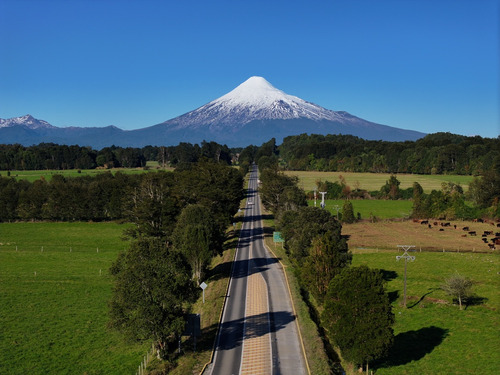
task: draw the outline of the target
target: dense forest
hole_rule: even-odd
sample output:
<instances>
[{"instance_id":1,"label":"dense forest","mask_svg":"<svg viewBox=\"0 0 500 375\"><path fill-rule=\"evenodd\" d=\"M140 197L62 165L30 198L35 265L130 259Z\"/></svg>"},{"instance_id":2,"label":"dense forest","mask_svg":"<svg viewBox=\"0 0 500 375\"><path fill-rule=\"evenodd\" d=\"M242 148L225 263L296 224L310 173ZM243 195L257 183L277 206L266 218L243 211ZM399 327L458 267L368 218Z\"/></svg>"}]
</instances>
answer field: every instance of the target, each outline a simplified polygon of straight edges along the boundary
<instances>
[{"instance_id":1,"label":"dense forest","mask_svg":"<svg viewBox=\"0 0 500 375\"><path fill-rule=\"evenodd\" d=\"M34 146L26 147L18 144L12 145L0 145L0 170L44 170L51 169L55 170L76 169L115 168L119 167L130 168L145 167L147 161L157 161L163 166L176 166L180 164L197 162L202 159L209 159L231 165L231 152L227 146L223 146L213 142L202 142L202 145L182 143L176 146L163 147L149 146L142 148L125 148L113 146L104 148L98 151L94 150L89 147L59 145L51 143L44 143Z\"/></svg>"},{"instance_id":2,"label":"dense forest","mask_svg":"<svg viewBox=\"0 0 500 375\"><path fill-rule=\"evenodd\" d=\"M476 136L469 137L447 133L435 133L413 142L368 141L357 137L345 135L303 135L287 137L278 148L279 156L282 160L286 169L295 170L343 171L354 172L436 174L447 174L478 175L491 168L495 158L500 156L500 138L493 139Z\"/></svg>"},{"instance_id":3,"label":"dense forest","mask_svg":"<svg viewBox=\"0 0 500 375\"><path fill-rule=\"evenodd\" d=\"M243 197L242 176L238 170L220 163L206 161L184 165L171 172L160 171L133 175L107 172L93 176L71 177L67 178L61 175L54 175L50 182L42 178L31 183L25 180L6 177L0 177L0 221L31 220L75 221L80 220L102 221L107 220L121 220L134 221L138 210L146 210L153 216L159 207L146 207L140 204L145 200L143 196L154 194L151 186L155 184L161 187L162 191L170 197L161 204L170 204L170 211L178 214L181 208L189 204L203 204L210 207L213 212L218 213L228 209L230 213L237 210L239 202ZM216 216L223 219L225 225L230 222L231 217L223 214Z\"/></svg>"},{"instance_id":4,"label":"dense forest","mask_svg":"<svg viewBox=\"0 0 500 375\"><path fill-rule=\"evenodd\" d=\"M86 169L122 167L144 167L147 161L158 161L160 165L175 167L184 163L190 163L205 159L247 167L254 161L263 166L279 161L281 169L294 170L340 171L349 172L440 174L481 175L493 167L495 158L500 157L500 138L483 138L479 136L469 137L447 133L434 133L416 141L398 142L370 141L349 135L302 135L286 137L281 145L277 145L274 138L260 146L251 145L243 149L239 148L232 149L214 142L203 142L199 145L187 143L167 147L149 146L142 148L124 148L113 146L97 151L87 147L48 144L26 147L19 145L0 145L0 170Z\"/></svg>"}]
</instances>

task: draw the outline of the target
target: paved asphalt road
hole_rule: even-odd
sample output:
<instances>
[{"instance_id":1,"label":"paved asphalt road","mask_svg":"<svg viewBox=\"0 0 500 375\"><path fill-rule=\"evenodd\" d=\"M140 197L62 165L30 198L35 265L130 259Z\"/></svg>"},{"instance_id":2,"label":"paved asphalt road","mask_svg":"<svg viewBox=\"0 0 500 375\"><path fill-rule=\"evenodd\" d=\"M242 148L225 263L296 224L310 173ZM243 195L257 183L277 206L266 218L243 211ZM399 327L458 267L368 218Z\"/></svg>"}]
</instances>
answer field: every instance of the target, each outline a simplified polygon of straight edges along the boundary
<instances>
[{"instance_id":1,"label":"paved asphalt road","mask_svg":"<svg viewBox=\"0 0 500 375\"><path fill-rule=\"evenodd\" d=\"M281 265L265 248L263 242L263 229L261 219L260 200L257 190L257 170L255 166L249 179L248 198L231 280L216 347L213 364L206 373L217 375L241 375L248 372L241 367L242 357L245 357L245 368L248 368L248 361L252 361L259 370L253 370L247 373L261 374L299 375L307 373L298 333L298 329ZM258 296L262 301L262 288L267 288L268 300L266 306L269 312L256 315L251 315ZM259 351L253 352L255 344L259 346ZM256 344L255 339L261 336L261 340Z\"/></svg>"}]
</instances>

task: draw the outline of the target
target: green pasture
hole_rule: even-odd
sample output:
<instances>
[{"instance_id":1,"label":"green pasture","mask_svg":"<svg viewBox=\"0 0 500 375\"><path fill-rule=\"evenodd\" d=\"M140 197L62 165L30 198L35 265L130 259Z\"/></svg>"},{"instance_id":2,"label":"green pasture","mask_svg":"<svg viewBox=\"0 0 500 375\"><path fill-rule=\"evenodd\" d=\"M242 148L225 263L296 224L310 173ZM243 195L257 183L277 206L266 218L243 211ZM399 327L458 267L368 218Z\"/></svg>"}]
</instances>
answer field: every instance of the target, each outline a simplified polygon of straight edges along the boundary
<instances>
[{"instance_id":1,"label":"green pasture","mask_svg":"<svg viewBox=\"0 0 500 375\"><path fill-rule=\"evenodd\" d=\"M396 261L397 252L357 252L353 255L353 265L367 264L369 267L382 269L388 281L387 288L393 302L393 311L396 317L395 329L395 343L388 358L371 366L377 375L406 374L500 374L500 338L499 333L500 315L498 310L500 306L499 280L500 262L498 255L470 253L443 253L415 252L416 260L407 264L407 308L402 307L404 265L403 261ZM440 286L446 278L456 273L468 277L475 281L476 302L462 311L452 303L452 299L440 290Z\"/></svg>"},{"instance_id":2,"label":"green pasture","mask_svg":"<svg viewBox=\"0 0 500 375\"><path fill-rule=\"evenodd\" d=\"M147 162L147 168L123 168L101 169L83 169L79 170L75 169L61 170L14 170L10 171L10 177L13 177L17 179L23 179L31 182L43 178L48 181L50 181L54 175L61 175L65 177L70 177L93 176L102 173L110 172L114 174L119 171L120 172L128 174L139 174L148 171L155 171L159 169L158 162ZM0 171L0 176L4 177L8 177L8 171ZM173 170L173 168L160 168L163 170Z\"/></svg>"},{"instance_id":3,"label":"green pasture","mask_svg":"<svg viewBox=\"0 0 500 375\"><path fill-rule=\"evenodd\" d=\"M347 184L353 189L359 188L369 191L379 190L389 179L391 175L384 173L365 173L343 172L328 172L306 171L286 171L285 174L299 177L299 186L306 191L313 191L316 187L316 181L320 180L334 182L339 182L339 176L343 176ZM400 189L406 189L412 186L414 182L418 182L427 194L434 190L440 190L442 182L452 182L460 185L467 191L469 183L473 180L473 176L453 175L428 175L406 174L397 174L396 177L401 182Z\"/></svg>"},{"instance_id":4,"label":"green pasture","mask_svg":"<svg viewBox=\"0 0 500 375\"><path fill-rule=\"evenodd\" d=\"M373 215L378 219L401 218L405 218L409 216L412 210L413 202L408 200L351 200L355 216L360 213L362 219L368 219ZM342 208L345 200L325 200L326 209L329 211L335 216L337 215L337 210L336 206L339 208L338 212L342 214ZM309 206L314 206L314 199L307 202ZM317 199L316 206L320 208L321 199Z\"/></svg>"},{"instance_id":5,"label":"green pasture","mask_svg":"<svg viewBox=\"0 0 500 375\"><path fill-rule=\"evenodd\" d=\"M0 328L0 374L134 374L149 346L124 342L119 334L107 329L108 313L107 305L110 298L112 282L108 269L119 253L128 246L120 239L125 226L114 223L1 223L0 228Z\"/></svg>"}]
</instances>

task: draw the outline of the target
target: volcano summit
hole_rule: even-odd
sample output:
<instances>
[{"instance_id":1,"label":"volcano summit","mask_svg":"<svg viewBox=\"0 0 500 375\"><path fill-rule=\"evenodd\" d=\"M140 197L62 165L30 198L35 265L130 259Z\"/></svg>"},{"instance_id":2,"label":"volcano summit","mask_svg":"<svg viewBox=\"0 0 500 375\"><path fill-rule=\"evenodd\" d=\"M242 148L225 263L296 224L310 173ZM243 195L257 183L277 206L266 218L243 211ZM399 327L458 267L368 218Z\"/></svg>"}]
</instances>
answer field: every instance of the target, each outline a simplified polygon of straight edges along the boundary
<instances>
[{"instance_id":1,"label":"volcano summit","mask_svg":"<svg viewBox=\"0 0 500 375\"><path fill-rule=\"evenodd\" d=\"M235 146L259 145L274 137L280 144L285 136L304 134L348 134L371 140L402 141L418 139L426 135L424 133L387 126L367 121L343 111L333 111L284 92L276 88L263 78L253 76L228 93L190 112L156 125L136 130L124 131L115 127L99 128L56 128L46 129L37 136L38 129L30 129L22 128L24 132L29 131L29 144L44 142L87 145L98 148L113 145L127 147L142 147L148 145L175 145L181 142L199 143L204 140ZM9 143L9 139L4 139L7 134L0 129L0 143ZM11 126L9 135L13 130Z\"/></svg>"},{"instance_id":2,"label":"volcano summit","mask_svg":"<svg viewBox=\"0 0 500 375\"><path fill-rule=\"evenodd\" d=\"M274 137L279 144L285 136L303 134L351 134L365 139L395 141L416 140L426 135L423 133L377 124L362 119L343 111L333 111L288 94L276 88L263 78L253 76L225 95L195 110L152 127L139 130L141 132L153 131L163 137L195 143L205 140L213 140L219 143L226 143L231 146L244 146L250 144L258 145Z\"/></svg>"}]
</instances>

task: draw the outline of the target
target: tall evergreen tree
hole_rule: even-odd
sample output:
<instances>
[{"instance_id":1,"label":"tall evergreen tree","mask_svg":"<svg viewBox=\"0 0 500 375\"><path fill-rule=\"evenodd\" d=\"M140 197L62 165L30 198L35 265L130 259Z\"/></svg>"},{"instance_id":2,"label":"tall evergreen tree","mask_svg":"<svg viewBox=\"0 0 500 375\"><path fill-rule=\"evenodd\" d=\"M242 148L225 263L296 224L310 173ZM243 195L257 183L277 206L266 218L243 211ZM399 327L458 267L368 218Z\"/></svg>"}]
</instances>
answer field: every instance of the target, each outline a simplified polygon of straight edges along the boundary
<instances>
[{"instance_id":1,"label":"tall evergreen tree","mask_svg":"<svg viewBox=\"0 0 500 375\"><path fill-rule=\"evenodd\" d=\"M183 209L176 224L173 234L173 242L176 249L180 251L191 267L192 277L199 283L207 266L211 259L217 252L221 250L219 240L223 234L218 233L218 228L213 219L208 209L200 205L189 205Z\"/></svg>"},{"instance_id":2,"label":"tall evergreen tree","mask_svg":"<svg viewBox=\"0 0 500 375\"><path fill-rule=\"evenodd\" d=\"M393 341L393 330L394 316L391 310L391 304L384 288L384 281L380 272L364 266L344 268L340 274L334 277L330 284L324 305L324 311L322 315L322 321L334 343L338 346L344 359L357 365L366 364L386 354Z\"/></svg>"},{"instance_id":3,"label":"tall evergreen tree","mask_svg":"<svg viewBox=\"0 0 500 375\"><path fill-rule=\"evenodd\" d=\"M350 265L352 260L352 255L348 250L347 241L338 234L327 230L327 232L313 239L308 255L305 259L303 267L300 268L301 278L306 287L314 296L320 302L322 302L327 291L330 281L346 267Z\"/></svg>"},{"instance_id":4,"label":"tall evergreen tree","mask_svg":"<svg viewBox=\"0 0 500 375\"><path fill-rule=\"evenodd\" d=\"M110 270L115 279L112 297L110 303L110 317L109 326L123 333L131 339L144 341L153 340L159 357L163 359L167 358L167 354L172 352L180 335L184 329L184 307L186 303L193 294L191 282L188 275L187 267L178 253L170 250L164 242L158 239L146 238L140 238L132 243L128 251L121 254Z\"/></svg>"}]
</instances>

